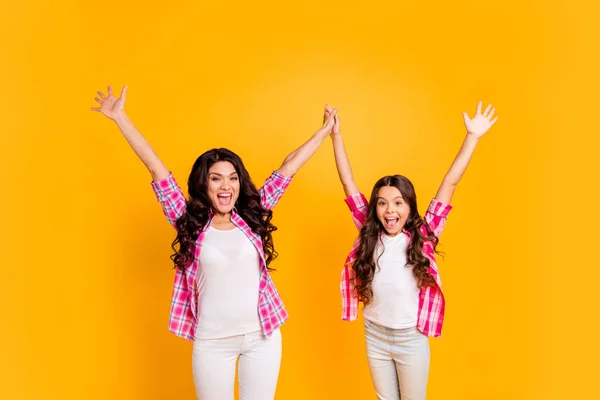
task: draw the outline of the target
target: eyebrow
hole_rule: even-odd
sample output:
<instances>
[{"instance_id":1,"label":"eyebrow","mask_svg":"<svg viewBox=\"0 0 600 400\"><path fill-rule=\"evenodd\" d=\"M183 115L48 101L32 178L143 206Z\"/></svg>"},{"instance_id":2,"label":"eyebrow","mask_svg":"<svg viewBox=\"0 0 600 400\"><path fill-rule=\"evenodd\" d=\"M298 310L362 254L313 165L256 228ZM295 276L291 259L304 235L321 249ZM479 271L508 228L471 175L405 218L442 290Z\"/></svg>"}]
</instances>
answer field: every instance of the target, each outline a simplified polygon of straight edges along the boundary
<instances>
[{"instance_id":1,"label":"eyebrow","mask_svg":"<svg viewBox=\"0 0 600 400\"><path fill-rule=\"evenodd\" d=\"M401 199L404 200L402 196L396 196L396 197L391 200ZM385 198L381 197L377 197L378 200L384 200L388 201Z\"/></svg>"},{"instance_id":2,"label":"eyebrow","mask_svg":"<svg viewBox=\"0 0 600 400\"><path fill-rule=\"evenodd\" d=\"M209 173L209 177L211 175L223 176L225 176L219 173L211 172L213 173ZM232 172L232 173L228 175L230 176L239 174L236 172Z\"/></svg>"}]
</instances>

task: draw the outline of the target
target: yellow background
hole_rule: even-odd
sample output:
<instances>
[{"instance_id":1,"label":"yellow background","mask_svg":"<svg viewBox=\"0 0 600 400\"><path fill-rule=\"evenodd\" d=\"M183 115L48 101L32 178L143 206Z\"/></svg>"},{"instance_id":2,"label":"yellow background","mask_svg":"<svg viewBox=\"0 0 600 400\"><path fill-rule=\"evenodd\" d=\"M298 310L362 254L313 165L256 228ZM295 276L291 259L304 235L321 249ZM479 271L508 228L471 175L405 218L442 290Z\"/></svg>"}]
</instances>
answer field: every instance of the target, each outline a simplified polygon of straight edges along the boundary
<instances>
[{"instance_id":1,"label":"yellow background","mask_svg":"<svg viewBox=\"0 0 600 400\"><path fill-rule=\"evenodd\" d=\"M127 112L183 185L195 158L210 147L223 146L240 153L257 185L319 127L324 103L339 107L344 134L358 184L367 194L378 177L397 172L413 179L423 211L459 147L464 134L461 111L473 112L478 99L495 103L500 120L480 144L453 201L455 207L441 241L446 257L440 263L448 306L443 338L433 340L428 399L588 399L597 397L598 323L598 262L592 250L597 245L598 139L598 7L593 1L557 1L303 2L94 2L58 1L4 1L0 15L0 165L2 170L0 264L0 399L192 399L191 344L167 332L173 270L169 258L173 234L151 192L150 177L110 120L89 111L97 90L129 84ZM338 285L342 263L356 233L344 205L329 138L296 178L275 212L277 260L274 278L291 316L283 328L284 352L276 399L365 399L374 397L365 357L361 322L342 323Z\"/></svg>"}]
</instances>

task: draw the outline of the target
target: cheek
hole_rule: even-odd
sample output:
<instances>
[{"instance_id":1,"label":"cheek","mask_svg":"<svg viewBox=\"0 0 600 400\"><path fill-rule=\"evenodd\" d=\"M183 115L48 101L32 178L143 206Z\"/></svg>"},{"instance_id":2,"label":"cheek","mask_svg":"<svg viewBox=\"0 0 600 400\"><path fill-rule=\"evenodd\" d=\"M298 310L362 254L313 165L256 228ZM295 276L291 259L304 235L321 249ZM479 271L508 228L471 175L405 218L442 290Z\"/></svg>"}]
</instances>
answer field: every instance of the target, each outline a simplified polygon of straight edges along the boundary
<instances>
[{"instance_id":1,"label":"cheek","mask_svg":"<svg viewBox=\"0 0 600 400\"><path fill-rule=\"evenodd\" d=\"M207 192L210 196L211 195L215 193L217 188L216 187L215 183L211 181L210 180L207 186Z\"/></svg>"}]
</instances>

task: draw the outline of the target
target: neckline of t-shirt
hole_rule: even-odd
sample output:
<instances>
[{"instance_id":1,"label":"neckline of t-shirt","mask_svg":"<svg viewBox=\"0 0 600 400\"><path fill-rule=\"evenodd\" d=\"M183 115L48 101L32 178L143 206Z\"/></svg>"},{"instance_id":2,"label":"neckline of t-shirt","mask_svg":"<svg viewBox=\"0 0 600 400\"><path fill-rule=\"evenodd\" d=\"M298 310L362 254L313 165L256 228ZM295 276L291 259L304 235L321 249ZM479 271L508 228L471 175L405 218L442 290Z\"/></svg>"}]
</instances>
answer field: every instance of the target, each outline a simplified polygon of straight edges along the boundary
<instances>
[{"instance_id":1,"label":"neckline of t-shirt","mask_svg":"<svg viewBox=\"0 0 600 400\"><path fill-rule=\"evenodd\" d=\"M383 241L391 241L398 240L398 238L405 237L406 237L406 233L403 231L398 234L392 237L384 233L381 233L380 237L384 238L381 240Z\"/></svg>"},{"instance_id":2,"label":"neckline of t-shirt","mask_svg":"<svg viewBox=\"0 0 600 400\"><path fill-rule=\"evenodd\" d=\"M220 229L216 228L211 225L209 225L209 229L214 231L219 232L225 233L232 232L236 231L238 229L236 225L233 229L226 229L228 230Z\"/></svg>"}]
</instances>

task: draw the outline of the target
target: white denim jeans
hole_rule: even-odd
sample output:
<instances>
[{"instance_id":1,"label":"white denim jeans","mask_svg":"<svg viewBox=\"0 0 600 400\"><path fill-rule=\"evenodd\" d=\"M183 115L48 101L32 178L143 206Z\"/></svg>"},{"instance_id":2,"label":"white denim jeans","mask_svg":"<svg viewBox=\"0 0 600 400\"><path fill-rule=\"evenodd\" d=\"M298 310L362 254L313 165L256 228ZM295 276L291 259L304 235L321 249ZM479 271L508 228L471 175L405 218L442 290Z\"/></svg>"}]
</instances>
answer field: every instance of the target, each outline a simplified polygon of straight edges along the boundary
<instances>
[{"instance_id":1,"label":"white denim jeans","mask_svg":"<svg viewBox=\"0 0 600 400\"><path fill-rule=\"evenodd\" d=\"M420 332L417 328L397 329L386 328L365 319L366 350L371 375L378 400L425 400L429 369L430 354L428 337Z\"/></svg>"},{"instance_id":2,"label":"white denim jeans","mask_svg":"<svg viewBox=\"0 0 600 400\"><path fill-rule=\"evenodd\" d=\"M239 357L238 368L238 374L239 396L240 400L274 400L280 365L282 350L282 340L280 330L276 329L268 339L260 331L244 335L239 335L221 339L195 339L192 358L192 366L197 398L201 400L232 400L234 396L234 384L236 368L236 362Z\"/></svg>"}]
</instances>

